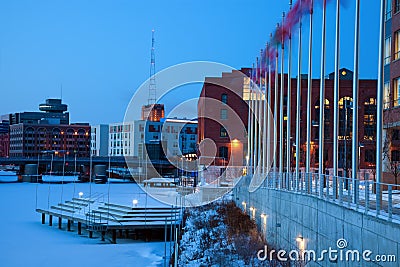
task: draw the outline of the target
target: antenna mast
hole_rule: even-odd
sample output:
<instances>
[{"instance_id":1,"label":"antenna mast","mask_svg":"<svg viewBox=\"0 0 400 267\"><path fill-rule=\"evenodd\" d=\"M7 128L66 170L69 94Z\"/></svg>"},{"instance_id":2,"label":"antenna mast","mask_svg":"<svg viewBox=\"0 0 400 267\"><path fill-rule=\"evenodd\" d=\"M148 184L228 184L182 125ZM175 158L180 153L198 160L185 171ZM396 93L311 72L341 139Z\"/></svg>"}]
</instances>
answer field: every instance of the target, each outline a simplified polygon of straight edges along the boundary
<instances>
[{"instance_id":1,"label":"antenna mast","mask_svg":"<svg viewBox=\"0 0 400 267\"><path fill-rule=\"evenodd\" d=\"M152 33L152 41L151 54L150 73L149 93L148 100L148 104L155 104L156 102L156 90L155 71L155 49L154 45L155 43L154 32L155 32L153 28Z\"/></svg>"}]
</instances>

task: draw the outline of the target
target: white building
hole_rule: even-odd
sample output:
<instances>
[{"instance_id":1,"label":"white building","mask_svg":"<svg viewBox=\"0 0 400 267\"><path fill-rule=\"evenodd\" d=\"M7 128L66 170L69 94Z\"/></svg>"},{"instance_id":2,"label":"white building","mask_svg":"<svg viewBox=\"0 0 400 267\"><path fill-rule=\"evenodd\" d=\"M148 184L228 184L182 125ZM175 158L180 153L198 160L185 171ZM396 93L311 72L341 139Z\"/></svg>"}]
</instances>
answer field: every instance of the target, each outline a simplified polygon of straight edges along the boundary
<instances>
[{"instance_id":1,"label":"white building","mask_svg":"<svg viewBox=\"0 0 400 267\"><path fill-rule=\"evenodd\" d=\"M114 123L109 125L108 147L108 155L113 156L135 156L134 149L134 130L133 132L135 122L128 122L126 123Z\"/></svg>"},{"instance_id":2,"label":"white building","mask_svg":"<svg viewBox=\"0 0 400 267\"><path fill-rule=\"evenodd\" d=\"M144 146L148 144L159 144L163 143L166 149L166 154L168 157L175 156L179 156L183 154L192 153L196 153L197 135L197 121L193 121L184 119L163 119L159 122L146 121L142 120L138 120L131 122L109 124L108 149L108 154L112 156L131 156L142 157Z\"/></svg>"}]
</instances>

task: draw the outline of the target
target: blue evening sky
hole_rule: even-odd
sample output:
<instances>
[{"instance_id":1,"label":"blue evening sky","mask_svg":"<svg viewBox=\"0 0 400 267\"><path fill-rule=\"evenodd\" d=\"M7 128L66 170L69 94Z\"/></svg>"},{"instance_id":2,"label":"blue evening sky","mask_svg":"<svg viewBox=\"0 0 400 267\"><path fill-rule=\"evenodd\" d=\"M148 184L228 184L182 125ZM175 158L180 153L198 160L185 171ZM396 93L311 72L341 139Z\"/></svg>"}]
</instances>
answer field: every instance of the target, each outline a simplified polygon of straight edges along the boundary
<instances>
[{"instance_id":1,"label":"blue evening sky","mask_svg":"<svg viewBox=\"0 0 400 267\"><path fill-rule=\"evenodd\" d=\"M60 97L61 85L63 89L63 101L68 104L72 122L108 123L123 121L125 109L134 92L149 76L151 29L156 30L156 71L176 64L196 60L214 61L238 68L251 66L268 39L270 33L281 19L282 11L288 11L288 1L261 0L257 1L217 1L213 0L197 1L174 1L71 0L67 1L53 0L7 0L0 0L0 114L22 111L35 111L45 98ZM361 78L376 78L377 70L379 15L379 1L362 1L361 18ZM353 68L354 1L342 1L341 44L341 67ZM334 64L335 1L330 1L327 14L328 34L326 73L332 72ZM198 96L201 84L179 87L163 100L169 110L181 101ZM315 7L314 47L314 76L319 76L321 36L321 10L319 6ZM307 69L308 16L304 22L303 51L303 70ZM194 116L196 106L181 116ZM293 52L297 53L297 36L294 36ZM294 57L293 73L296 73L296 57Z\"/></svg>"}]
</instances>

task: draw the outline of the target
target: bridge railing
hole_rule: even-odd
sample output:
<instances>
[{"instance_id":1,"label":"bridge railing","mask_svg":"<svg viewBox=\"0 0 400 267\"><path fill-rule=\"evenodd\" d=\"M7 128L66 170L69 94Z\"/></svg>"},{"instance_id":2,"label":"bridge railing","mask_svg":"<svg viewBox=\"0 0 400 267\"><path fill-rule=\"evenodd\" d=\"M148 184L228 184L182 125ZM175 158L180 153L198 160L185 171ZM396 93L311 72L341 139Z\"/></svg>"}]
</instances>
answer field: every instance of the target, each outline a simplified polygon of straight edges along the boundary
<instances>
[{"instance_id":1,"label":"bridge railing","mask_svg":"<svg viewBox=\"0 0 400 267\"><path fill-rule=\"evenodd\" d=\"M263 186L272 189L290 191L302 194L311 195L337 204L348 208L352 208L390 221L394 221L400 224L400 185L385 183L378 183L373 180L363 180L345 177L335 176L326 174L310 173L300 172L297 177L295 173L272 173L268 174L264 182Z\"/></svg>"}]
</instances>

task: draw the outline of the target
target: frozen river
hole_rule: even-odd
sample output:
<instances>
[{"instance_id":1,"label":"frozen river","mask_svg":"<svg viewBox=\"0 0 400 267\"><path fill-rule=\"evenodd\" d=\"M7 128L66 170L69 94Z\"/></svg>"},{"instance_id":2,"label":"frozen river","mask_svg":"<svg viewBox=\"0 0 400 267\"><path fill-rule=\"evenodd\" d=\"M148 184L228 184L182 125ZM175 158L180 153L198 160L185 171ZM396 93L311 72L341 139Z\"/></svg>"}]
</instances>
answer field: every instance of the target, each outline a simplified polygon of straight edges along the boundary
<instances>
[{"instance_id":1,"label":"frozen river","mask_svg":"<svg viewBox=\"0 0 400 267\"><path fill-rule=\"evenodd\" d=\"M91 194L95 194L107 201L109 196L111 201L127 205L132 205L132 199L138 199L138 205L144 205L147 200L147 205L156 204L156 201L146 197L136 184L127 184L123 183L113 184L78 184L72 183L63 185L57 184L6 183L0 185L0 212L1 216L0 225L1 232L0 245L0 265L9 267L16 266L86 266L159 266L163 265L164 247L164 242L152 242L136 241L129 239L119 239L118 244L109 244L109 242L101 242L98 237L89 240L85 231L81 237L76 231L66 232L66 226L59 230L55 221L52 227L48 226L46 217L46 225L41 225L41 215L35 212L36 207L43 208L76 197L81 192L87 197Z\"/></svg>"}]
</instances>

